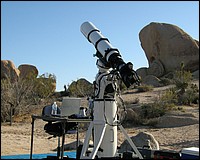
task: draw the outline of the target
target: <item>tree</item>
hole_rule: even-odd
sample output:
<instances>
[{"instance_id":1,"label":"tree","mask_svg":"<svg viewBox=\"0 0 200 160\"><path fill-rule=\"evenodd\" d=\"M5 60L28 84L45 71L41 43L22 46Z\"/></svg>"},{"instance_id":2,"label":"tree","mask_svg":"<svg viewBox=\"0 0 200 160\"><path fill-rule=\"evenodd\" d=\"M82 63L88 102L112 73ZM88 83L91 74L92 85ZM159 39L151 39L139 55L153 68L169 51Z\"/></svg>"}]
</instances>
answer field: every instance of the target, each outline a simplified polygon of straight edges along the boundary
<instances>
[{"instance_id":1,"label":"tree","mask_svg":"<svg viewBox=\"0 0 200 160\"><path fill-rule=\"evenodd\" d=\"M56 76L54 74L46 73L44 74L43 74L37 78L37 81L35 89L34 89L36 93L37 93L40 98L45 98L49 97L54 93L56 86Z\"/></svg>"},{"instance_id":2,"label":"tree","mask_svg":"<svg viewBox=\"0 0 200 160\"><path fill-rule=\"evenodd\" d=\"M10 78L6 77L8 78L1 80L1 121L6 121L7 118L8 120L8 115L10 115L10 125L12 125L12 116L15 114L20 114L21 112L26 110L28 106L34 103L35 103L35 96L32 95L34 95L35 79L31 78L26 79L19 77L13 83Z\"/></svg>"},{"instance_id":3,"label":"tree","mask_svg":"<svg viewBox=\"0 0 200 160\"><path fill-rule=\"evenodd\" d=\"M12 80L8 77L4 78L6 79L1 79L1 121L4 122L9 119L10 123L11 126L12 124L12 116L15 115L28 112L30 110L28 110L30 105L38 104L41 98L47 98L54 92L52 83L55 82L56 77L52 74L42 74L39 79L34 76L29 75L27 78L19 77L14 81L10 81Z\"/></svg>"}]
</instances>

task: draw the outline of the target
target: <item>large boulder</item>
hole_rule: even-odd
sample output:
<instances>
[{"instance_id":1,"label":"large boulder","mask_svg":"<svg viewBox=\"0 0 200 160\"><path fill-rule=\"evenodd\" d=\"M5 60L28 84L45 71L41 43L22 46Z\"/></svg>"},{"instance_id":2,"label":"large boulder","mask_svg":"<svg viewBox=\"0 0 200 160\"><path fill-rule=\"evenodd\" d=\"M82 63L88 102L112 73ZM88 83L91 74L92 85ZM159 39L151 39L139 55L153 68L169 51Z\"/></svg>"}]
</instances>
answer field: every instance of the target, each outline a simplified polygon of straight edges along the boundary
<instances>
[{"instance_id":1,"label":"large boulder","mask_svg":"<svg viewBox=\"0 0 200 160\"><path fill-rule=\"evenodd\" d=\"M1 79L8 78L9 78L13 81L14 81L19 77L20 71L15 67L14 63L10 60L1 60Z\"/></svg>"},{"instance_id":2,"label":"large boulder","mask_svg":"<svg viewBox=\"0 0 200 160\"><path fill-rule=\"evenodd\" d=\"M89 96L93 94L93 84L86 80L87 79L81 78L76 81L73 81L68 87L68 89L70 96L84 97L85 95Z\"/></svg>"},{"instance_id":3,"label":"large boulder","mask_svg":"<svg viewBox=\"0 0 200 160\"><path fill-rule=\"evenodd\" d=\"M35 66L28 64L23 64L18 67L18 68L20 72L20 77L22 78L26 78L32 76L36 78L38 75L38 70Z\"/></svg>"},{"instance_id":4,"label":"large boulder","mask_svg":"<svg viewBox=\"0 0 200 160\"><path fill-rule=\"evenodd\" d=\"M152 22L141 30L139 34L139 38L141 42L141 45L145 53L148 60L149 66L149 68L144 69L143 67L142 72L142 74L146 73L148 75L153 75L159 77L160 77L172 71L174 71L180 68L181 61L182 62L183 62L185 66L184 68L192 72L193 72L199 69L199 43L191 37L188 34L178 27L174 25L170 24L162 23L158 23Z\"/></svg>"}]
</instances>

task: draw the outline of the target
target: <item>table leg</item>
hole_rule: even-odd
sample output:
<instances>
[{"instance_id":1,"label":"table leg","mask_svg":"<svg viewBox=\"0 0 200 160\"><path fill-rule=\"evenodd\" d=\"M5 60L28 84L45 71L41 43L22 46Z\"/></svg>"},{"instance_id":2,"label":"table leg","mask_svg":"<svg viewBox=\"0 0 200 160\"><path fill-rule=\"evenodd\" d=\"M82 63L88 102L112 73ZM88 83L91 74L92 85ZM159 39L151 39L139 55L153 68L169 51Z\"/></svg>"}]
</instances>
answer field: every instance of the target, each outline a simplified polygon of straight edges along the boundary
<instances>
[{"instance_id":1,"label":"table leg","mask_svg":"<svg viewBox=\"0 0 200 160\"><path fill-rule=\"evenodd\" d=\"M61 159L63 159L64 153L64 149L65 135L65 122L63 122L62 125L63 130L62 139L62 148L61 155Z\"/></svg>"},{"instance_id":2,"label":"table leg","mask_svg":"<svg viewBox=\"0 0 200 160\"><path fill-rule=\"evenodd\" d=\"M31 146L30 155L30 159L32 159L33 146L33 142L34 130L34 122L35 120L32 116L32 124L31 122L32 126L31 137Z\"/></svg>"},{"instance_id":3,"label":"table leg","mask_svg":"<svg viewBox=\"0 0 200 160\"><path fill-rule=\"evenodd\" d=\"M77 128L76 126L77 132L77 136L76 149L76 159L78 159L78 155L77 152L78 154L79 141L79 133L78 122L77 124Z\"/></svg>"},{"instance_id":4,"label":"table leg","mask_svg":"<svg viewBox=\"0 0 200 160\"><path fill-rule=\"evenodd\" d=\"M60 154L60 137L58 135L58 142L57 153L57 157L59 160Z\"/></svg>"}]
</instances>

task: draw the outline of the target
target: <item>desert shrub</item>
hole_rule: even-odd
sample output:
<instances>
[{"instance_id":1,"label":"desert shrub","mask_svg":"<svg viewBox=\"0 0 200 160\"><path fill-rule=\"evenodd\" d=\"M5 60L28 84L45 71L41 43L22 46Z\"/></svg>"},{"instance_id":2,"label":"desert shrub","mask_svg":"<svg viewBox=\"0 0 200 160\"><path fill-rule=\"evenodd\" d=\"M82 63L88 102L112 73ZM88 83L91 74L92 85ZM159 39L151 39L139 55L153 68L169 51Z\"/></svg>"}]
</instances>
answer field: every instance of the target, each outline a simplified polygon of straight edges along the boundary
<instances>
[{"instance_id":1,"label":"desert shrub","mask_svg":"<svg viewBox=\"0 0 200 160\"><path fill-rule=\"evenodd\" d=\"M131 110L127 110L127 116L123 122L123 125L126 127L130 127L136 125L142 125L155 126L157 124L158 120L157 118L164 115L166 112L166 111L165 107L160 105L161 104L154 102L156 103L143 104L140 109L134 111L134 114L129 111Z\"/></svg>"},{"instance_id":2,"label":"desert shrub","mask_svg":"<svg viewBox=\"0 0 200 160\"><path fill-rule=\"evenodd\" d=\"M129 113L128 118L125 118L124 122L123 120L123 125L127 126L125 127L130 127L136 125L142 125L155 126L158 122L159 119L158 118L166 114L168 110L175 109L175 105L172 103L161 103L160 99L152 103L144 104L138 109L134 111L134 114ZM127 113L129 112L128 110Z\"/></svg>"},{"instance_id":3,"label":"desert shrub","mask_svg":"<svg viewBox=\"0 0 200 160\"><path fill-rule=\"evenodd\" d=\"M191 105L191 103L197 103L199 99L199 95L198 91L199 91L197 86L191 83L192 78L192 74L188 71L184 70L184 63L181 63L181 65L180 70L175 71L175 74L173 79L176 87L175 87L177 95L178 103L179 104Z\"/></svg>"},{"instance_id":4,"label":"desert shrub","mask_svg":"<svg viewBox=\"0 0 200 160\"><path fill-rule=\"evenodd\" d=\"M178 102L178 98L175 88L170 88L168 89L163 93L158 101L159 101L159 103L167 105L165 104L176 104Z\"/></svg>"},{"instance_id":5,"label":"desert shrub","mask_svg":"<svg viewBox=\"0 0 200 160\"><path fill-rule=\"evenodd\" d=\"M179 101L183 104L187 105L191 105L192 103L197 104L199 100L199 91L197 86L193 84L192 84L186 89L185 94L184 92L180 98L179 96Z\"/></svg>"},{"instance_id":6,"label":"desert shrub","mask_svg":"<svg viewBox=\"0 0 200 160\"><path fill-rule=\"evenodd\" d=\"M152 91L153 90L153 86L144 84L136 87L138 91L139 92L143 92Z\"/></svg>"},{"instance_id":7,"label":"desert shrub","mask_svg":"<svg viewBox=\"0 0 200 160\"><path fill-rule=\"evenodd\" d=\"M141 106L141 116L143 119L147 119L159 117L164 115L166 112L165 106L161 105L158 103L148 103L150 104L145 104Z\"/></svg>"},{"instance_id":8,"label":"desert shrub","mask_svg":"<svg viewBox=\"0 0 200 160\"><path fill-rule=\"evenodd\" d=\"M164 85L164 86L168 85L173 84L173 81L171 79L167 78L163 77L165 78L160 78L160 84Z\"/></svg>"},{"instance_id":9,"label":"desert shrub","mask_svg":"<svg viewBox=\"0 0 200 160\"><path fill-rule=\"evenodd\" d=\"M176 86L177 90L180 90L180 92L184 93L186 89L191 82L192 78L192 73L191 75L190 71L188 71L184 70L184 63L181 63L180 68L180 70L175 71L175 73L173 79L174 82Z\"/></svg>"},{"instance_id":10,"label":"desert shrub","mask_svg":"<svg viewBox=\"0 0 200 160\"><path fill-rule=\"evenodd\" d=\"M175 84L175 87L169 89L162 95L161 100L162 101L165 103L177 105L182 105L182 104L186 105L190 105L192 103L198 103L199 99L199 95L198 91L199 91L197 86L191 83L192 81L192 74L188 71L184 69L184 63L181 63L180 66L180 70L176 70L173 74L173 76L171 80L169 80L169 84L170 83L173 84L171 83ZM168 79L165 79L165 78L161 80L167 81L166 80L168 81ZM161 82L164 83L168 83L168 82Z\"/></svg>"}]
</instances>

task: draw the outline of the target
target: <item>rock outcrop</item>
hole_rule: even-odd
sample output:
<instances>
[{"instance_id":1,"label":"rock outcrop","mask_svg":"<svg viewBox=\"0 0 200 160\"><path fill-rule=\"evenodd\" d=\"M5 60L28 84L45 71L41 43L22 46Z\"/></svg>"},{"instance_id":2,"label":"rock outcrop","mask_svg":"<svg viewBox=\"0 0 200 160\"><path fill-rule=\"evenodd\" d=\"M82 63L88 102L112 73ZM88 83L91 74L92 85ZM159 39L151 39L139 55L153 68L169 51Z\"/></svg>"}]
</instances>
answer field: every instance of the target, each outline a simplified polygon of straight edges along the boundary
<instances>
[{"instance_id":1,"label":"rock outcrop","mask_svg":"<svg viewBox=\"0 0 200 160\"><path fill-rule=\"evenodd\" d=\"M138 74L143 78L148 75L153 75L159 78L168 73L176 70L180 68L182 61L184 64L184 69L188 70L192 72L199 70L199 44L197 40L195 40L180 28L174 25L170 24L162 23L158 23L152 22L141 30L139 34L139 38L141 42L141 45L146 55L149 65L148 69L144 67L137 70Z\"/></svg>"},{"instance_id":2,"label":"rock outcrop","mask_svg":"<svg viewBox=\"0 0 200 160\"><path fill-rule=\"evenodd\" d=\"M179 127L186 126L190 125L199 124L199 118L198 113L191 113L193 112L186 113L182 112L174 111L174 114L172 111L168 113L163 116L158 118L158 124L157 122L156 127L161 128L166 128Z\"/></svg>"},{"instance_id":3,"label":"rock outcrop","mask_svg":"<svg viewBox=\"0 0 200 160\"><path fill-rule=\"evenodd\" d=\"M38 70L35 66L28 64L22 64L24 65L20 65L18 68L20 72L20 75L18 76L25 78L29 77L30 76L34 76L36 78L38 75Z\"/></svg>"},{"instance_id":4,"label":"rock outcrop","mask_svg":"<svg viewBox=\"0 0 200 160\"><path fill-rule=\"evenodd\" d=\"M10 60L1 60L1 79L7 78L11 78L12 81L14 81L19 77L20 71L15 67L14 63Z\"/></svg>"},{"instance_id":5,"label":"rock outcrop","mask_svg":"<svg viewBox=\"0 0 200 160\"><path fill-rule=\"evenodd\" d=\"M38 70L36 66L28 64L23 64L16 68L13 62L9 60L1 60L1 79L10 78L12 82L14 82L19 78L32 78L32 77L39 79L39 78L37 78L38 74ZM50 86L51 84L52 91L53 93L56 89L56 80L52 80ZM50 82L48 78L40 78L41 79L40 83L47 84Z\"/></svg>"}]
</instances>

